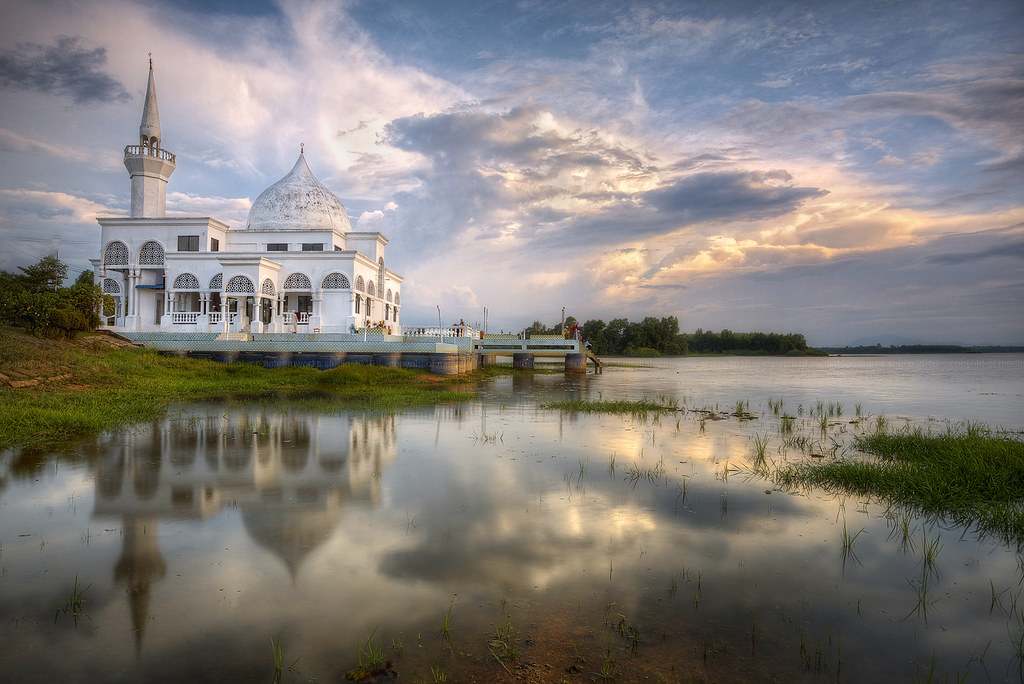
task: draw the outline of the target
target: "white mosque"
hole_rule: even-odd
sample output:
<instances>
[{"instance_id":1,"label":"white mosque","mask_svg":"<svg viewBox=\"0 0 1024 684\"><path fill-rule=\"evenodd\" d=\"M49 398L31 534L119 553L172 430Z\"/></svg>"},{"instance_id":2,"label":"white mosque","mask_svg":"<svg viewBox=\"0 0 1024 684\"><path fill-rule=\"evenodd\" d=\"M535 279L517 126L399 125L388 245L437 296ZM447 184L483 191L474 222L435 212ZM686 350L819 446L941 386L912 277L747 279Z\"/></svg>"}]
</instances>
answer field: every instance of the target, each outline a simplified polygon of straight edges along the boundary
<instances>
[{"instance_id":1,"label":"white mosque","mask_svg":"<svg viewBox=\"0 0 1024 684\"><path fill-rule=\"evenodd\" d=\"M101 257L92 261L97 284L115 301L115 311L107 311L106 327L117 332L232 333L347 333L370 328L399 331L402 277L386 267L387 238L379 232L353 232L348 214L338 198L312 175L302 151L290 172L261 193L253 203L244 228L233 228L211 217L166 217L166 185L175 168L175 155L163 148L151 60L138 144L125 147L123 160L131 179L130 217L100 217Z\"/></svg>"}]
</instances>

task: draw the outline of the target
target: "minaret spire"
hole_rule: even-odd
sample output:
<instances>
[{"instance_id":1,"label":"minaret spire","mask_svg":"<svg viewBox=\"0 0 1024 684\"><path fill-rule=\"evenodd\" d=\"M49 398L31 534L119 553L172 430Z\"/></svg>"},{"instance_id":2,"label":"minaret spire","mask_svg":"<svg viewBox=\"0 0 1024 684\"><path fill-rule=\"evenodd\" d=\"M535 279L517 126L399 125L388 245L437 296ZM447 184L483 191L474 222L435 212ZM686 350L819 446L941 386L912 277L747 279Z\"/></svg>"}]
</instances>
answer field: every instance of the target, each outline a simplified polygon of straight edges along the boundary
<instances>
[{"instance_id":1,"label":"minaret spire","mask_svg":"<svg viewBox=\"0 0 1024 684\"><path fill-rule=\"evenodd\" d=\"M152 53L149 53L149 76L140 129L140 141L142 145L159 149L161 140L161 132L158 112L155 81L152 60Z\"/></svg>"},{"instance_id":2,"label":"minaret spire","mask_svg":"<svg viewBox=\"0 0 1024 684\"><path fill-rule=\"evenodd\" d=\"M162 148L152 57L150 52L149 59L149 75L139 134L139 145L128 145L124 151L124 162L131 179L131 204L130 217L135 218L161 218L165 216L166 194L166 184L175 167L175 155Z\"/></svg>"}]
</instances>

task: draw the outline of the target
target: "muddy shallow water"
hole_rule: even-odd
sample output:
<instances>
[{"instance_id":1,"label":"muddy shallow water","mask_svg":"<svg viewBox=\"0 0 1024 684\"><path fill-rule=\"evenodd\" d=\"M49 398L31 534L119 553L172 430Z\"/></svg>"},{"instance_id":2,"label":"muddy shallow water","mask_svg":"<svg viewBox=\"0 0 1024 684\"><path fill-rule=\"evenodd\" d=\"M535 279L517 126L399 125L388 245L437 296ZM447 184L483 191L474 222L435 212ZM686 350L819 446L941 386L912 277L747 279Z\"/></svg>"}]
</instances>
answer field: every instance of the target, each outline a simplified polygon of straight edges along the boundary
<instances>
[{"instance_id":1,"label":"muddy shallow water","mask_svg":"<svg viewBox=\"0 0 1024 684\"><path fill-rule=\"evenodd\" d=\"M634 368L611 366L601 376L518 376L493 379L473 402L386 413L190 404L151 424L67 445L57 453L5 453L0 468L0 599L3 635L0 668L13 681L274 681L273 639L280 638L282 681L339 681L379 650L404 681L496 681L678 681L897 681L966 676L965 681L1019 681L1024 640L1024 573L1018 548L873 503L811 491L783 492L752 472L753 435L767 436L769 460L808 459L807 452L784 444L770 400L797 417L797 434L840 455L856 431L874 429L875 417L944 429L944 420L981 420L1013 430L1024 430L1024 358L1016 354L961 357L665 360ZM682 410L659 417L566 414L541 408L541 402L559 399L641 399L675 399ZM693 409L730 410L745 401L754 420L711 420ZM824 436L810 415L818 402L843 406Z\"/></svg>"}]
</instances>

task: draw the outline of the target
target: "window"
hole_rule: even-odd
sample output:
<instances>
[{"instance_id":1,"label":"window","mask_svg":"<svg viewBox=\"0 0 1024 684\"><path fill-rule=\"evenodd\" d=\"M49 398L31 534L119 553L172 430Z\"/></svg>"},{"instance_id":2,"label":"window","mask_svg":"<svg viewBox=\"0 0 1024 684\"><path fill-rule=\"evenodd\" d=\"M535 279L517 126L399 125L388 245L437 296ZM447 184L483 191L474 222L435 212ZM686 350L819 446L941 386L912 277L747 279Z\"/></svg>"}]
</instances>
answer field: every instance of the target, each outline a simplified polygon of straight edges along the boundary
<instances>
[{"instance_id":1,"label":"window","mask_svg":"<svg viewBox=\"0 0 1024 684\"><path fill-rule=\"evenodd\" d=\"M288 250L288 243L267 243L267 251L274 252L283 252Z\"/></svg>"},{"instance_id":2,"label":"window","mask_svg":"<svg viewBox=\"0 0 1024 684\"><path fill-rule=\"evenodd\" d=\"M199 235L184 235L182 236L178 236L178 252L199 252Z\"/></svg>"},{"instance_id":3,"label":"window","mask_svg":"<svg viewBox=\"0 0 1024 684\"><path fill-rule=\"evenodd\" d=\"M334 251L343 251L342 247L341 247L338 245L334 245Z\"/></svg>"},{"instance_id":4,"label":"window","mask_svg":"<svg viewBox=\"0 0 1024 684\"><path fill-rule=\"evenodd\" d=\"M302 251L310 252L311 251L323 251L323 243L302 243Z\"/></svg>"},{"instance_id":5,"label":"window","mask_svg":"<svg viewBox=\"0 0 1024 684\"><path fill-rule=\"evenodd\" d=\"M210 252L219 252L219 240L211 237L210 240Z\"/></svg>"},{"instance_id":6,"label":"window","mask_svg":"<svg viewBox=\"0 0 1024 684\"><path fill-rule=\"evenodd\" d=\"M355 298L355 313L358 314L360 313L361 298L358 294Z\"/></svg>"}]
</instances>

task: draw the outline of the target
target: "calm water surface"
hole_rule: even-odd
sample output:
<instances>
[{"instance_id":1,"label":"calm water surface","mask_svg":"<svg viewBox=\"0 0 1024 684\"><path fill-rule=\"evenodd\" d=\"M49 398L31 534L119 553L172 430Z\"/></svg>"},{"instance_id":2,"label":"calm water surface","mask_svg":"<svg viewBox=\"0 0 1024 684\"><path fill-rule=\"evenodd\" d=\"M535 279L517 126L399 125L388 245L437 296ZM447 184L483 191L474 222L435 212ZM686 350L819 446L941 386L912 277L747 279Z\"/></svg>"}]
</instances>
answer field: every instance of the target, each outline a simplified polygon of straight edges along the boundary
<instances>
[{"instance_id":1,"label":"calm water surface","mask_svg":"<svg viewBox=\"0 0 1024 684\"><path fill-rule=\"evenodd\" d=\"M768 435L771 459L802 460L806 454L784 446L769 401L780 400L812 442L840 446L882 414L897 427L907 422L944 430L946 421L975 420L1024 431L1024 356L983 356L656 360L641 367L608 367L602 375L505 377L488 382L474 402L382 413L229 405L189 405L154 423L68 445L57 453L5 453L0 464L0 612L4 619L0 669L10 681L273 681L275 676L271 639L279 636L284 655L280 681L339 681L359 664L359 646L382 649L404 681L429 681L442 669L451 681L593 682L614 670L618 681L906 681L965 677L964 681L1020 681L1024 630L1022 557L1017 549L958 528L903 516L876 503L809 492L783 492L751 473L752 435ZM638 399L675 398L684 409L729 408L744 400L757 420L705 420L689 409L660 419L566 414L540 408L543 401L571 398ZM808 415L818 402L843 405L825 438ZM518 657L501 665L495 629L514 631ZM79 616L73 608L75 578L84 589ZM859 536L844 554L843 533ZM928 547L937 550L934 565L924 562ZM450 639L440 632L450 610ZM867 420L854 424L857 403Z\"/></svg>"}]
</instances>

